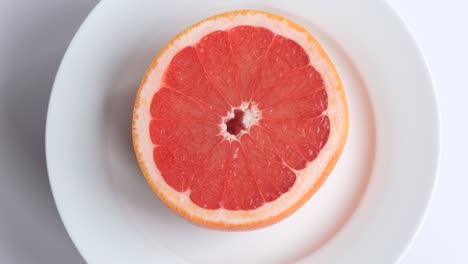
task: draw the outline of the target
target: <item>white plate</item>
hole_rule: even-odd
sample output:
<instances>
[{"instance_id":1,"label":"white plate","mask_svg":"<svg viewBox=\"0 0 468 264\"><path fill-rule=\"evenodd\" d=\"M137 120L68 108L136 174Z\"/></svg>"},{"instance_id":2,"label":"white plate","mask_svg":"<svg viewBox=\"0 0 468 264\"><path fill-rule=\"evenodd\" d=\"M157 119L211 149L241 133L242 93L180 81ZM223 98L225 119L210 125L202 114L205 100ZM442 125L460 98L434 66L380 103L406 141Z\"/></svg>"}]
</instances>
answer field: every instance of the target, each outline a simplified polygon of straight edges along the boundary
<instances>
[{"instance_id":1,"label":"white plate","mask_svg":"<svg viewBox=\"0 0 468 264\"><path fill-rule=\"evenodd\" d=\"M369 0L357 2L353 1L207 1L102 1L85 21L72 42L63 60L55 82L49 108L46 140L48 168L54 196L62 219L75 244L89 263L286 263L298 261L310 263L393 263L401 257L421 223L429 203L437 174L439 151L439 125L437 107L430 76L420 53L409 33L394 12L382 1ZM260 9L284 15L305 26L316 36L330 55L343 79L349 102L350 126L348 142L336 168L316 195L294 215L278 224L257 231L241 232L214 231L192 225L166 208L152 193L140 173L132 150L130 129L132 105L139 82L145 70L160 48L177 33L189 25L207 16L229 10L248 8Z\"/></svg>"}]
</instances>

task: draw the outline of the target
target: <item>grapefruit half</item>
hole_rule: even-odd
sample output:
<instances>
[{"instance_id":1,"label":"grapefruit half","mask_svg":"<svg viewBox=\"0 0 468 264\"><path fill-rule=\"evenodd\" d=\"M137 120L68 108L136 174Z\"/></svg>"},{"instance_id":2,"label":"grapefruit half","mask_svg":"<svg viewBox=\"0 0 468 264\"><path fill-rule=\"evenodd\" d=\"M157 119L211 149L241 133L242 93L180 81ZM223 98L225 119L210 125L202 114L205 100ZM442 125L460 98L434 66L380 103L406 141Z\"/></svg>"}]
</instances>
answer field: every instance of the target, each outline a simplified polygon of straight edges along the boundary
<instances>
[{"instance_id":1,"label":"grapefruit half","mask_svg":"<svg viewBox=\"0 0 468 264\"><path fill-rule=\"evenodd\" d=\"M180 33L169 42L155 58L146 73L137 94L133 112L132 135L137 160L146 180L156 195L170 208L191 221L211 228L228 229L251 229L270 225L290 215L308 200L321 186L339 158L347 138L348 124L347 102L342 84L335 68L327 55L315 38L302 27L281 16L254 10L241 10L216 15L205 19Z\"/></svg>"}]
</instances>

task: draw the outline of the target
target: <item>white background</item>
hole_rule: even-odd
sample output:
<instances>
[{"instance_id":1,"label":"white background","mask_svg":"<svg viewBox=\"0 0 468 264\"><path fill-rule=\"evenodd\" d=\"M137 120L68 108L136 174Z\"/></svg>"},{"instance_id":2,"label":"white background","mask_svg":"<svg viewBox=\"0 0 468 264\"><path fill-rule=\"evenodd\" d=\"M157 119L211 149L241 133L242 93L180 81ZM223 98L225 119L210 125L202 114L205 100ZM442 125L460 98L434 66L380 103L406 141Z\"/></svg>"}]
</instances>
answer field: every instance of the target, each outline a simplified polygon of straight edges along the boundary
<instances>
[{"instance_id":1,"label":"white background","mask_svg":"<svg viewBox=\"0 0 468 264\"><path fill-rule=\"evenodd\" d=\"M67 234L57 213L49 188L44 155L44 132L48 98L55 74L65 49L82 21L97 2L96 0L34 0L26 1L0 0L0 263L31 264L84 263ZM442 155L439 181L425 222L402 262L403 264L424 263L432 264L445 263L468 263L468 205L468 171L464 163L468 163L468 80L468 1L462 0L441 1L437 0L388 0L401 16L415 37L431 69L439 100L442 125Z\"/></svg>"}]
</instances>

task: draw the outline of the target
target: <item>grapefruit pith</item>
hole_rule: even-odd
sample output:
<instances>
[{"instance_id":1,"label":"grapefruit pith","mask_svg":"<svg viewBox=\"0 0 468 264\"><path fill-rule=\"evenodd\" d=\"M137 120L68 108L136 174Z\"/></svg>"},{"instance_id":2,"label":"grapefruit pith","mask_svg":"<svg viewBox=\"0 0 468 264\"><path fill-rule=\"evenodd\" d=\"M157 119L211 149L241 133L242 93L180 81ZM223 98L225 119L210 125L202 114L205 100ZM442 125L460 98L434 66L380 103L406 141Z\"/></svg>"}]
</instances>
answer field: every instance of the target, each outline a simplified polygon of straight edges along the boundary
<instances>
[{"instance_id":1,"label":"grapefruit pith","mask_svg":"<svg viewBox=\"0 0 468 264\"><path fill-rule=\"evenodd\" d=\"M334 166L345 144L348 128L348 114L346 98L339 76L328 56L313 36L300 26L283 17L261 11L241 10L216 15L203 20L180 33L165 46L149 67L137 93L133 115L132 134L135 152L141 169L151 188L164 203L184 217L196 223L213 228L228 229L250 229L265 226L279 221L296 210L318 190Z\"/></svg>"}]
</instances>

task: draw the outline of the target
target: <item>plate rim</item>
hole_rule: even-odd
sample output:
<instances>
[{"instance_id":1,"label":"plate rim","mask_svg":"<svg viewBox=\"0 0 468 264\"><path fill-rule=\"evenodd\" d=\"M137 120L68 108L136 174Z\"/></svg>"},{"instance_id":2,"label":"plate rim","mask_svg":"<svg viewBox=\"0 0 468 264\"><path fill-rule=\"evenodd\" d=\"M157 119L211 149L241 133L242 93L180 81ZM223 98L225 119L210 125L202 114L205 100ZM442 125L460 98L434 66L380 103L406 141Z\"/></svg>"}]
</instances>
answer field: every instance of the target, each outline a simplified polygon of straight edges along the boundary
<instances>
[{"instance_id":1,"label":"plate rim","mask_svg":"<svg viewBox=\"0 0 468 264\"><path fill-rule=\"evenodd\" d=\"M89 257L84 255L81 247L74 236L73 237L69 231L70 224L65 220L63 207L62 203L59 200L55 186L52 179L50 155L49 132L51 128L50 108L54 100L54 94L56 94L58 80L64 69L64 63L69 56L72 49L84 28L90 22L90 17L95 16L99 9L104 5L103 2L108 2L103 0L97 2L95 6L91 10L84 18L80 25L75 31L60 61L49 95L49 100L47 106L44 139L45 144L44 148L48 180L52 196L52 198L57 209L58 214L68 236L76 249L84 260L89 264Z\"/></svg>"},{"instance_id":2,"label":"plate rim","mask_svg":"<svg viewBox=\"0 0 468 264\"><path fill-rule=\"evenodd\" d=\"M436 148L436 161L432 171L434 171L430 188L426 202L419 215L418 223L414 228L414 230L404 246L400 255L396 260L396 263L401 262L414 244L427 218L433 203L434 195L438 185L440 175L440 171L442 146L441 111L436 86L428 61L423 52L415 36L408 25L395 7L388 2L388 0L384 0L383 3L390 11L407 35L412 43L423 65L426 74L430 83L430 87L427 88L431 91L431 98L433 102L435 123L437 136Z\"/></svg>"}]
</instances>

